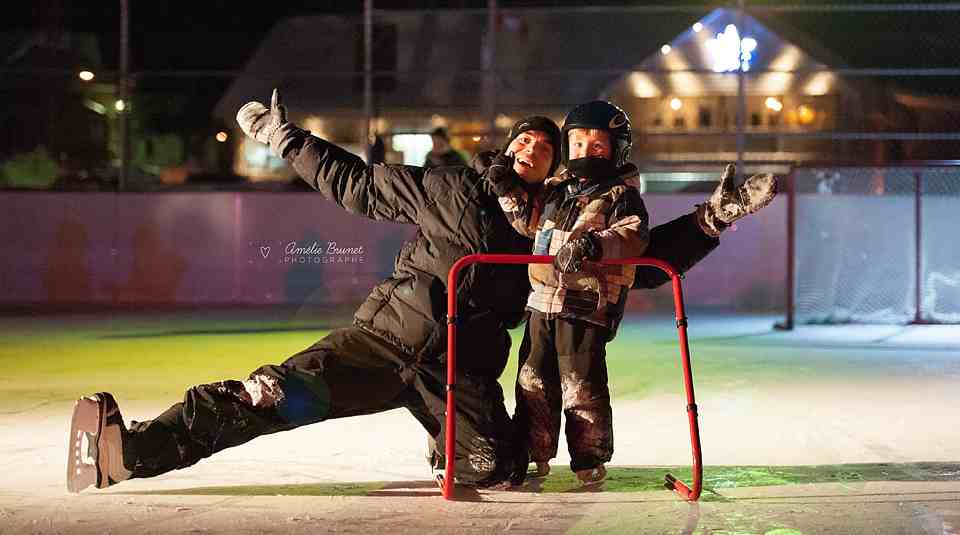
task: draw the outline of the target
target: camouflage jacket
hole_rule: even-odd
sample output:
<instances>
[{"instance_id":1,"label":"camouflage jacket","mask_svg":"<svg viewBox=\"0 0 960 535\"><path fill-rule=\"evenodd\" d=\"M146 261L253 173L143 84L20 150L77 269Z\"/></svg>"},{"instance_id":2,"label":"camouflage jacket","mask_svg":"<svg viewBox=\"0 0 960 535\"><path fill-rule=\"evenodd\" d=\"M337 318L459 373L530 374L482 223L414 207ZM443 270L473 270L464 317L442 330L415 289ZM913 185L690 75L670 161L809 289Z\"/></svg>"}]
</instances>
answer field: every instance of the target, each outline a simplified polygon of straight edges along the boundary
<instances>
[{"instance_id":1,"label":"camouflage jacket","mask_svg":"<svg viewBox=\"0 0 960 535\"><path fill-rule=\"evenodd\" d=\"M599 181L585 181L566 173L547 179L539 193L533 194L522 188L514 188L507 194L499 198L500 204L512 226L523 235L535 238L533 254L555 255L564 244L586 233L593 233L601 245L603 259L643 256L649 242L648 216L638 189L639 179L636 167L628 163L619 176ZM555 317L565 317L579 319L609 328L612 337L622 316L627 294L634 281L636 270L634 266L604 265L587 261L582 272L562 274L549 264L531 264L528 271L533 290L527 301L527 308Z\"/></svg>"}]
</instances>

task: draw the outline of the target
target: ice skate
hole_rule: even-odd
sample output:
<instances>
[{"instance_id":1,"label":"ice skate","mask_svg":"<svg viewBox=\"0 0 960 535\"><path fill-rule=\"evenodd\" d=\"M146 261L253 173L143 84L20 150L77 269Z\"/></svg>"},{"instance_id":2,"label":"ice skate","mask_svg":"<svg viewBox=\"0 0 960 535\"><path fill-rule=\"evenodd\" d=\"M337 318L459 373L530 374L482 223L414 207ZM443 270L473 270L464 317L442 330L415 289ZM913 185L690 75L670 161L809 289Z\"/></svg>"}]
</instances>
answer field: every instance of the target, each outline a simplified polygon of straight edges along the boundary
<instances>
[{"instance_id":1,"label":"ice skate","mask_svg":"<svg viewBox=\"0 0 960 535\"><path fill-rule=\"evenodd\" d=\"M552 470L548 461L544 461L540 462L535 462L535 469L527 473L529 478L546 478Z\"/></svg>"},{"instance_id":2,"label":"ice skate","mask_svg":"<svg viewBox=\"0 0 960 535\"><path fill-rule=\"evenodd\" d=\"M604 465L602 464L590 469L578 470L575 473L582 487L592 487L602 484L605 480L607 473Z\"/></svg>"},{"instance_id":3,"label":"ice skate","mask_svg":"<svg viewBox=\"0 0 960 535\"><path fill-rule=\"evenodd\" d=\"M127 432L118 405L110 393L99 393L78 400L75 404L69 437L67 467L67 487L70 492L77 493L88 487L105 488L116 483L130 478L132 472L123 465L123 446L124 436Z\"/></svg>"}]
</instances>

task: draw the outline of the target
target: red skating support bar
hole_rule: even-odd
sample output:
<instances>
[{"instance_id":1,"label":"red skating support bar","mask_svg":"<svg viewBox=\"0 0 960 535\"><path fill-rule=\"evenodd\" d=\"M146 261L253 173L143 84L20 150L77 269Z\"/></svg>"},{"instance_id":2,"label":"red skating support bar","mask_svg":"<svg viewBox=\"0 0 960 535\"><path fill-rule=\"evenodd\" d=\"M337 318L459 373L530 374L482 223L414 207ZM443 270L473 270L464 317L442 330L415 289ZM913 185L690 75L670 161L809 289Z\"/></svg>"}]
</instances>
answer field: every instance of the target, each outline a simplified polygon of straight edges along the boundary
<instances>
[{"instance_id":1,"label":"red skating support bar","mask_svg":"<svg viewBox=\"0 0 960 535\"><path fill-rule=\"evenodd\" d=\"M455 394L456 372L456 333L457 313L456 288L460 272L473 263L508 264L548 264L553 262L553 256L542 255L474 254L460 258L450 269L447 283L448 293L448 307L447 326L448 330L447 373L447 402L445 438L445 471L440 481L444 498L450 500L454 498L455 482L455 451L456 429L455 417L456 411ZM676 492L686 501L697 501L702 489L702 459L687 332L687 321L684 308L680 274L668 263L655 258L639 257L625 259L605 260L600 263L610 265L631 265L656 267L669 275L672 281L676 321L681 351L693 461L692 471L693 479L692 488L668 473L665 477L665 487Z\"/></svg>"}]
</instances>

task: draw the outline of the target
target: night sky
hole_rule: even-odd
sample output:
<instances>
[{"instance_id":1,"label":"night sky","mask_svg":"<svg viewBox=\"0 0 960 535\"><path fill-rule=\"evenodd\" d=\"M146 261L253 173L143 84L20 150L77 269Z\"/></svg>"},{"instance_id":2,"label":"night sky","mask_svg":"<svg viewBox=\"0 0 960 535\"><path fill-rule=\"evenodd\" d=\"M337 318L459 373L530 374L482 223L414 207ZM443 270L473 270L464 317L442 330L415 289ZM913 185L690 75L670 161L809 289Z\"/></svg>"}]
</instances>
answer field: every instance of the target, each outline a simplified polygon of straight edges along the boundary
<instances>
[{"instance_id":1,"label":"night sky","mask_svg":"<svg viewBox=\"0 0 960 535\"><path fill-rule=\"evenodd\" d=\"M131 71L140 75L143 83L149 76L166 88L171 84L182 85L182 79L160 80L168 70L202 77L209 93L219 93L232 77L231 71L240 71L274 23L288 16L362 13L363 0L318 0L243 2L221 0L167 1L129 0L131 12L130 28ZM801 12L775 13L761 12L759 19L787 39L816 48L821 46L830 58L824 61L838 67L857 68L898 68L955 69L960 52L960 12L836 12ZM35 0L5 4L0 32L56 30L97 35L101 64L92 66L103 72L119 70L120 0ZM918 93L960 95L960 76L939 77L909 76L874 78L881 83L890 83ZM384 10L474 8L485 8L487 0L430 0L424 1L374 0L375 8ZM586 3L568 0L497 0L500 7L579 7ZM9 65L5 67L31 76L31 69L74 69L74 65ZM824 4L837 5L898 3L894 0L864 2L858 1L807 0L802 5ZM736 3L680 0L668 4L704 7L704 14L712 7ZM798 3L779 0L746 0L746 6L773 6ZM598 3L607 6L665 5L657 2L605 2ZM678 17L691 17L689 13L678 13ZM629 68L629 57L623 67Z\"/></svg>"},{"instance_id":2,"label":"night sky","mask_svg":"<svg viewBox=\"0 0 960 535\"><path fill-rule=\"evenodd\" d=\"M130 0L132 70L167 70L240 69L259 42L276 21L288 16L330 14L361 14L363 0L318 0L243 2L221 0L167 1ZM954 67L960 52L960 41L956 29L960 23L960 12L823 13L795 12L771 15L792 28L817 40L851 67ZM110 69L118 66L119 22L120 0L97 0L80 2L67 0L33 0L6 3L0 31L54 28L98 34L104 67ZM415 2L395 0L373 0L377 9L394 10L409 9L484 8L487 0L431 0ZM500 7L561 7L591 5L664 5L658 2L588 2L565 0L498 0ZM898 3L894 0L865 2L864 1L804 1L802 5L825 4L837 5ZM672 5L705 6L735 5L735 2L709 2L682 0L668 3ZM747 6L780 5L797 3L771 0L747 0Z\"/></svg>"}]
</instances>

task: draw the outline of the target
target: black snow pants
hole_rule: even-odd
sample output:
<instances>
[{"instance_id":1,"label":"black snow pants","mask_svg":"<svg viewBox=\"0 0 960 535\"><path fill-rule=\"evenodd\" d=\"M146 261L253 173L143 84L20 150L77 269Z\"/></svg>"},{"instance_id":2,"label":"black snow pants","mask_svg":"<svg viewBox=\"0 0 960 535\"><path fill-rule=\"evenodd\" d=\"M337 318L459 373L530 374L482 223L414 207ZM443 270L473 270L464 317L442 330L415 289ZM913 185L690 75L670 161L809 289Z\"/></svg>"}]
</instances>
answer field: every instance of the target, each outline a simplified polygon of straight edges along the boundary
<instances>
[{"instance_id":1,"label":"black snow pants","mask_svg":"<svg viewBox=\"0 0 960 535\"><path fill-rule=\"evenodd\" d=\"M124 464L133 471L132 477L149 477L191 465L221 450L248 442L258 436L291 429L329 419L376 413L397 408L406 408L423 426L442 452L444 447L445 380L446 372L444 359L417 364L389 343L355 326L337 330L280 365L268 365L255 370L245 381L229 380L192 387L186 392L183 402L174 405L153 420L133 423L124 443ZM512 426L504 404L502 390L496 378L457 373L457 423L456 466L458 483L479 486L493 485L507 479L513 469ZM504 330L505 343L509 349L509 338Z\"/></svg>"}]
</instances>

